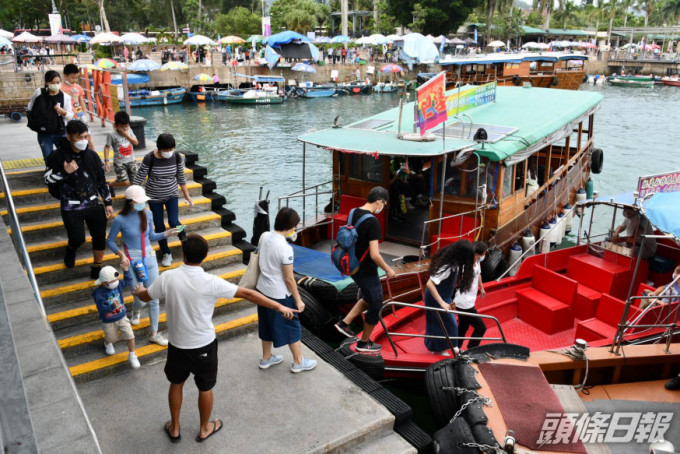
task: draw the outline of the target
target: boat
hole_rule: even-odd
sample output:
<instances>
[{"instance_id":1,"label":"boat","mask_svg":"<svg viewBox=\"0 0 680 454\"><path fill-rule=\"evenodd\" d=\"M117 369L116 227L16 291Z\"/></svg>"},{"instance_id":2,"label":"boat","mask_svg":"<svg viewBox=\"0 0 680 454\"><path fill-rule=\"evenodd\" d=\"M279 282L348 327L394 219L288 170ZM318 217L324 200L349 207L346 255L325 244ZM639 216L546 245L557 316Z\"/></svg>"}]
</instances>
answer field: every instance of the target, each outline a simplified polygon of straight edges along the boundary
<instances>
[{"instance_id":1,"label":"boat","mask_svg":"<svg viewBox=\"0 0 680 454\"><path fill-rule=\"evenodd\" d=\"M662 85L673 86L680 86L680 78L677 77L679 76L673 76L671 77L663 77L660 81L664 84Z\"/></svg>"},{"instance_id":2,"label":"boat","mask_svg":"<svg viewBox=\"0 0 680 454\"><path fill-rule=\"evenodd\" d=\"M235 75L248 80L244 83L241 83L237 89L225 90L220 91L217 96L218 100L232 104L247 105L256 105L279 104L283 103L284 99L281 88L278 86L286 81L282 76L258 75L252 76L238 73Z\"/></svg>"},{"instance_id":3,"label":"boat","mask_svg":"<svg viewBox=\"0 0 680 454\"><path fill-rule=\"evenodd\" d=\"M373 86L373 91L377 93L394 93L398 91L398 87L396 83L392 82L378 82L377 84Z\"/></svg>"},{"instance_id":4,"label":"boat","mask_svg":"<svg viewBox=\"0 0 680 454\"><path fill-rule=\"evenodd\" d=\"M644 80L644 78L630 78L614 77L610 77L606 80L613 86L635 88L653 88L655 83L653 80Z\"/></svg>"},{"instance_id":5,"label":"boat","mask_svg":"<svg viewBox=\"0 0 680 454\"><path fill-rule=\"evenodd\" d=\"M497 54L484 54L477 56L461 58L448 58L439 62L443 69L447 71L447 88L467 84L482 84L495 81L501 86L523 86L526 82L535 87L554 88L576 90L587 80L583 62L589 58L585 55L555 52L545 52L543 53Z\"/></svg>"},{"instance_id":6,"label":"boat","mask_svg":"<svg viewBox=\"0 0 680 454\"><path fill-rule=\"evenodd\" d=\"M672 296L661 297L647 296L646 292L674 282L672 273L680 259L676 242L680 242L678 217L666 222L680 206L680 192L670 193L656 193L644 198L636 198L632 193L581 202L572 210L580 215L580 225L575 246L533 255L530 250L515 274L485 284L486 297L477 299L476 308L487 327L481 346L500 344L520 344L533 352L568 347L579 338L593 347L615 346L657 342L661 339L680 336L680 326L677 322L680 309L680 299ZM383 346L380 357L362 358L357 365L374 362L369 370L375 375L381 364L384 377L412 377L423 373L429 365L443 358L440 352L436 355L425 348L425 312L442 310L426 308L421 301L411 304L387 299L380 321L370 336L372 341ZM625 209L634 210L655 226L658 243L643 239L641 246L630 248L607 241L617 217ZM462 333L452 339L444 329L446 339L453 357L453 342L460 338L471 338ZM608 224L598 233L592 222L595 216ZM346 356L353 354L356 344L346 343L341 350ZM566 229L568 219L564 218L553 229ZM653 245L654 253L648 257L645 250ZM608 214L612 217L611 222L603 218Z\"/></svg>"},{"instance_id":7,"label":"boat","mask_svg":"<svg viewBox=\"0 0 680 454\"><path fill-rule=\"evenodd\" d=\"M182 87L170 87L168 88L129 90L130 107L136 107L173 104L182 102L183 99L186 93L186 88ZM119 98L120 105L125 106L125 98Z\"/></svg>"},{"instance_id":8,"label":"boat","mask_svg":"<svg viewBox=\"0 0 680 454\"><path fill-rule=\"evenodd\" d=\"M226 84L192 85L187 93L187 97L194 102L204 102L209 101L213 102L218 100L218 95L220 91L232 89L233 88L231 84L226 83Z\"/></svg>"},{"instance_id":9,"label":"boat","mask_svg":"<svg viewBox=\"0 0 680 454\"><path fill-rule=\"evenodd\" d=\"M401 266L402 276L383 289L386 293L412 292L406 301L418 301L419 279L427 268L427 255L461 238L483 240L493 245L491 255L484 263L484 275L487 280L498 278L506 269L505 255L527 230L535 237L543 224L574 204L577 197L586 198L586 188L592 190L589 174L602 171L603 151L595 147L594 122L602 97L599 93L531 88L498 87L494 83L484 86L468 86L446 92L447 103L453 109L443 130L441 125L429 133L424 142L414 128L414 103L403 100L401 106L363 119L337 117L332 128L300 135L304 164L306 153L321 151L332 154L333 180L307 187L304 165L302 171L302 190L279 199L279 206L288 203L299 211L304 222L299 231L294 271L314 285L306 289L318 300L307 305L322 305L313 326L328 326L328 313L340 311L338 294L352 295L353 281L332 268L329 256L332 241L352 208L362 205L369 190L378 184L389 190L394 170L410 168L409 180L420 186L422 192L408 203L391 202L392 209L378 215L384 240L380 248L393 259L404 257L413 262ZM306 310L302 320L314 313ZM464 111L456 106L466 106Z\"/></svg>"},{"instance_id":10,"label":"boat","mask_svg":"<svg viewBox=\"0 0 680 454\"><path fill-rule=\"evenodd\" d=\"M362 82L346 82L344 83L339 83L335 84L337 94L344 95L371 94L372 85L370 83Z\"/></svg>"},{"instance_id":11,"label":"boat","mask_svg":"<svg viewBox=\"0 0 680 454\"><path fill-rule=\"evenodd\" d=\"M320 98L336 96L337 92L336 88L320 87L298 87L297 92L297 96L305 98Z\"/></svg>"}]
</instances>

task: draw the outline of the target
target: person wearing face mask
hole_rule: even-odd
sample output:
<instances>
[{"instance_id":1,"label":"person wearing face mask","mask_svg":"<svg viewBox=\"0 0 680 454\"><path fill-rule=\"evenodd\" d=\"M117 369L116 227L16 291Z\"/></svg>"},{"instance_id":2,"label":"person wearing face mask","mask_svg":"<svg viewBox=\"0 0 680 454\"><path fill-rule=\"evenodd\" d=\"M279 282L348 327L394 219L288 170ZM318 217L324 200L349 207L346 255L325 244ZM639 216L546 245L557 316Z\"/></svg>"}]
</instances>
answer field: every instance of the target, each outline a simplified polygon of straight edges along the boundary
<instances>
[{"instance_id":1,"label":"person wearing face mask","mask_svg":"<svg viewBox=\"0 0 680 454\"><path fill-rule=\"evenodd\" d=\"M634 247L634 255L638 256L640 252L643 242L644 246L642 259L647 259L655 253L657 246L655 238L643 238L643 235L653 235L653 229L646 217L642 216L640 212L633 208L628 206L623 209L623 215L624 219L621 225L617 226L610 240L612 243L623 243L629 248ZM625 232L625 237L620 235Z\"/></svg>"},{"instance_id":2,"label":"person wearing face mask","mask_svg":"<svg viewBox=\"0 0 680 454\"><path fill-rule=\"evenodd\" d=\"M98 279L106 244L106 236L107 218L113 217L112 199L99 155L88 147L89 130L85 124L77 120L70 120L66 127L66 138L62 138L58 148L47 157L44 178L50 194L60 200L62 218L68 237L68 243L65 249L64 263L67 268L74 268L77 250L85 241L85 223L92 238L93 260L90 279Z\"/></svg>"},{"instance_id":3,"label":"person wearing face mask","mask_svg":"<svg viewBox=\"0 0 680 454\"><path fill-rule=\"evenodd\" d=\"M85 112L84 89L78 84L79 74L79 69L77 65L73 64L65 64L63 71L64 76L61 85L61 91L68 95L70 95L74 119L77 119L89 125L89 115ZM90 135L88 138L88 145L90 149L95 150L94 144Z\"/></svg>"},{"instance_id":4,"label":"person wearing face mask","mask_svg":"<svg viewBox=\"0 0 680 454\"><path fill-rule=\"evenodd\" d=\"M45 87L36 89L31 98L27 107L28 127L38 133L38 142L45 161L65 135L65 122L71 120L74 116L71 97L61 91L61 80L59 75L56 71L50 70L45 73Z\"/></svg>"},{"instance_id":5,"label":"person wearing face mask","mask_svg":"<svg viewBox=\"0 0 680 454\"><path fill-rule=\"evenodd\" d=\"M360 298L344 319L338 322L335 327L339 332L348 337L354 337L354 333L349 326L354 319L366 311L361 339L357 343L357 350L363 352L380 352L381 346L371 341L369 337L379 320L378 314L382 307L383 299L382 287L378 273L378 266L385 271L388 278L396 277L395 271L387 265L379 250L379 242L382 237L381 225L375 215L382 212L388 204L389 194L385 188L377 186L371 189L368 194L366 203L362 206L353 210L352 219L348 219L347 223L353 225L366 215L370 215L356 228L358 237L355 248L357 257L363 257L358 271L351 276L359 288L360 292Z\"/></svg>"},{"instance_id":6,"label":"person wearing face mask","mask_svg":"<svg viewBox=\"0 0 680 454\"><path fill-rule=\"evenodd\" d=\"M474 267L473 265L474 276L472 284L467 292L460 288L458 289L454 298L455 309L459 312L463 312L458 316L459 326L459 337L465 337L469 327L473 326L473 331L470 337L476 338L468 341L467 348L468 349L478 346L486 331L486 326L484 322L481 318L473 316L468 316L462 313L478 314L475 305L478 292L481 298L485 298L486 294L481 276L481 263L485 258L487 247L486 243L479 241L474 243ZM458 341L458 347L462 349L463 339Z\"/></svg>"},{"instance_id":7,"label":"person wearing face mask","mask_svg":"<svg viewBox=\"0 0 680 454\"><path fill-rule=\"evenodd\" d=\"M145 185L146 193L150 198L149 207L153 215L154 226L157 232L165 232L164 208L167 212L167 221L171 228L179 226L178 184L188 206L193 206L193 201L187 188L184 163L182 156L175 151L175 138L170 134L160 134L156 141L157 149L145 155L134 179L134 185ZM161 265L165 267L172 266L172 255L166 240L160 240L159 245L163 254ZM186 233L182 232L179 236L180 240L186 239Z\"/></svg>"},{"instance_id":8,"label":"person wearing face mask","mask_svg":"<svg viewBox=\"0 0 680 454\"><path fill-rule=\"evenodd\" d=\"M98 279L94 282L99 286L92 293L102 324L102 329L104 333L104 346L106 355L110 356L115 354L114 344L118 339L119 330L123 339L127 341L128 351L128 361L133 369L138 369L140 364L135 352L135 337L127 315L123 294L124 287L132 289L132 280L127 278L120 280L120 274L114 267L106 266L100 271Z\"/></svg>"},{"instance_id":9,"label":"person wearing face mask","mask_svg":"<svg viewBox=\"0 0 680 454\"><path fill-rule=\"evenodd\" d=\"M134 286L142 284L147 288L157 280L159 273L156 255L151 245L151 241L158 241L179 233L176 228L157 233L153 229L150 211L145 208L149 198L141 186L133 185L127 188L125 192L125 203L118 215L112 222L107 241L108 248L120 257L120 266L125 270L136 262L142 262L146 269L145 273L146 279L142 281L136 272L131 272ZM167 345L167 339L158 332L159 306L159 299L154 299L149 302L150 335L149 341L163 346ZM135 296L132 311L131 324L136 326L140 323L141 309L147 304ZM123 244L122 250L116 243L116 238L120 232L122 236Z\"/></svg>"},{"instance_id":10,"label":"person wearing face mask","mask_svg":"<svg viewBox=\"0 0 680 454\"><path fill-rule=\"evenodd\" d=\"M288 207L280 209L275 219L274 232L264 232L259 242L259 258L260 274L255 288L265 296L288 308L302 312L305 306L299 294L293 271L294 252L286 240L295 241L296 237L295 229L300 220L298 212ZM272 347L277 348L288 345L294 357L290 372L297 373L314 369L317 361L302 357L301 342L301 325L298 317L287 319L283 318L277 310L258 305L258 333L262 343L263 356L259 363L260 369L266 369L283 361L283 356L272 354Z\"/></svg>"}]
</instances>

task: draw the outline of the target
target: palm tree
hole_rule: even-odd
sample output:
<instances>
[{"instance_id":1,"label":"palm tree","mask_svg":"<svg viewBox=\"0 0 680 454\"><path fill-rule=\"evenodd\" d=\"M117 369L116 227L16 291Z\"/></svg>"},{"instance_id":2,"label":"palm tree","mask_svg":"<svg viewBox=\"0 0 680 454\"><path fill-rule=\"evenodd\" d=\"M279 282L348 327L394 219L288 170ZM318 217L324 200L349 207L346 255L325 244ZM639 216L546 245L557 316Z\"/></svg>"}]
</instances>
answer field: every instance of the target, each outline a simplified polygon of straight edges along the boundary
<instances>
[{"instance_id":1,"label":"palm tree","mask_svg":"<svg viewBox=\"0 0 680 454\"><path fill-rule=\"evenodd\" d=\"M107 19L105 10L104 5L104 0L98 0L100 12L100 16L102 24L102 27L105 32L110 32L110 28L109 23Z\"/></svg>"},{"instance_id":2,"label":"palm tree","mask_svg":"<svg viewBox=\"0 0 680 454\"><path fill-rule=\"evenodd\" d=\"M660 7L660 12L663 17L670 22L677 23L680 18L680 0L665 0Z\"/></svg>"},{"instance_id":3,"label":"palm tree","mask_svg":"<svg viewBox=\"0 0 680 454\"><path fill-rule=\"evenodd\" d=\"M548 30L550 23L550 15L554 8L554 0L539 0L540 8L541 12L545 15L545 19L543 29Z\"/></svg>"},{"instance_id":4,"label":"palm tree","mask_svg":"<svg viewBox=\"0 0 680 454\"><path fill-rule=\"evenodd\" d=\"M658 0L638 0L637 7L645 12L645 19L644 26L647 27L649 22L650 17L658 5Z\"/></svg>"},{"instance_id":5,"label":"palm tree","mask_svg":"<svg viewBox=\"0 0 680 454\"><path fill-rule=\"evenodd\" d=\"M620 6L620 0L610 0L602 6L609 15L609 23L607 33L607 44L611 47L611 34L613 25L613 21L616 14Z\"/></svg>"}]
</instances>

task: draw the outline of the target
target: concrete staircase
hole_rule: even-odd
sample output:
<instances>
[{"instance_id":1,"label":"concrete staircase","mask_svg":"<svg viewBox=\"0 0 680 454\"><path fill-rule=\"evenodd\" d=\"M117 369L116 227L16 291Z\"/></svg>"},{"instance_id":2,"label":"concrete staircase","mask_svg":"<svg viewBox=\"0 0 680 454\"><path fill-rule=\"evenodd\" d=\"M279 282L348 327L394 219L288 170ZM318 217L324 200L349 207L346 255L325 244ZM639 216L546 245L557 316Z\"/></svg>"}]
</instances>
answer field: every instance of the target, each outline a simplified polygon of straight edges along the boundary
<instances>
[{"instance_id":1,"label":"concrete staircase","mask_svg":"<svg viewBox=\"0 0 680 454\"><path fill-rule=\"evenodd\" d=\"M88 235L84 245L79 248L75 268L67 269L62 262L67 239L60 214L59 202L50 196L42 180L43 168L34 168L6 172L24 238L26 242L49 320L76 383L83 383L128 369L126 341L120 341L115 345L117 354L109 357L103 354L103 334L98 314L91 295L95 285L89 276L92 263L91 239ZM253 246L244 241L245 231L233 223L235 216L224 207L226 199L214 191L217 185L206 177L208 170L197 164L198 155L183 151L185 156L187 184L194 202L193 208L180 201L179 217L187 232L198 233L205 237L211 248L203 266L206 270L232 282L237 282L245 271L244 258L248 257ZM238 299L218 301L213 321L219 338L227 338L257 327L257 317L254 305ZM162 356L166 348L148 342L149 319L145 308L140 324L135 327L137 355L142 365ZM171 267L160 267L160 271L178 267L181 263L181 245L178 239L170 239L169 245L175 259ZM124 202L124 188L118 187L114 199L114 211L118 212ZM119 258L107 250L103 265L119 266ZM166 315L162 304L158 330L166 330ZM133 297L126 291L125 306L131 311ZM4 208L0 213L4 221L8 224L8 211ZM111 171L106 177L112 182L116 177ZM154 245L160 263L159 245ZM3 192L0 199L6 198Z\"/></svg>"}]
</instances>

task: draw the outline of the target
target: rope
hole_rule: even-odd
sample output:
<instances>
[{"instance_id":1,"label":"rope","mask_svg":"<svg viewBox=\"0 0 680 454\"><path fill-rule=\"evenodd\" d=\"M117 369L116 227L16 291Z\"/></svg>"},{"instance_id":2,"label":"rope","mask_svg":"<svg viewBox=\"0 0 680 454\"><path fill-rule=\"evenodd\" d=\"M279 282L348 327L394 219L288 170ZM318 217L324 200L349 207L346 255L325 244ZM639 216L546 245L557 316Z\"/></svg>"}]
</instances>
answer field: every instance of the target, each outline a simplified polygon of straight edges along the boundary
<instances>
[{"instance_id":1,"label":"rope","mask_svg":"<svg viewBox=\"0 0 680 454\"><path fill-rule=\"evenodd\" d=\"M581 389L584 394L588 394L587 390L585 389L585 385L588 377L589 367L589 360L586 354L586 349L579 346L575 344L569 348L564 349L560 350L548 350L548 351L564 355L574 360L584 360L586 364L585 373L584 378L581 384L575 387L576 391L577 390Z\"/></svg>"}]
</instances>

